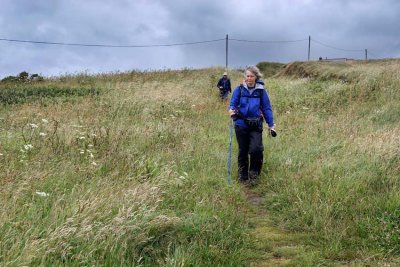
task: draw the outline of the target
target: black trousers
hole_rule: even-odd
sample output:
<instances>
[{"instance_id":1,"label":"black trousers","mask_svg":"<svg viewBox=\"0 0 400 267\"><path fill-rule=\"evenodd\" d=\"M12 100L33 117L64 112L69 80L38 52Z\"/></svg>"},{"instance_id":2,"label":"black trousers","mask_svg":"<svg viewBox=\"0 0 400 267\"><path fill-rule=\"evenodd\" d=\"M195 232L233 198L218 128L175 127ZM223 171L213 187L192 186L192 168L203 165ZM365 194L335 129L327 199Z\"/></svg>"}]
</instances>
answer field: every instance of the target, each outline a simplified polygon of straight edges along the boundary
<instances>
[{"instance_id":1,"label":"black trousers","mask_svg":"<svg viewBox=\"0 0 400 267\"><path fill-rule=\"evenodd\" d=\"M235 126L235 131L239 149L238 158L238 170L239 178L243 180L248 179L249 171L258 176L261 172L263 161L263 155L264 147L262 141L262 130L252 130L239 126Z\"/></svg>"}]
</instances>

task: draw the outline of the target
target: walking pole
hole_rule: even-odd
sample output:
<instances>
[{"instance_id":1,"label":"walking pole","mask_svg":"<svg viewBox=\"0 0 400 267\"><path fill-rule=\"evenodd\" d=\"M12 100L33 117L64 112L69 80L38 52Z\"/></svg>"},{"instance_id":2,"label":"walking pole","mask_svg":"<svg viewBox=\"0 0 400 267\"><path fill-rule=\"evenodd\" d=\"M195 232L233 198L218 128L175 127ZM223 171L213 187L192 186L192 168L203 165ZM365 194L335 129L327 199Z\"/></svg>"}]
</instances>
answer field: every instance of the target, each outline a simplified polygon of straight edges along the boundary
<instances>
[{"instance_id":1,"label":"walking pole","mask_svg":"<svg viewBox=\"0 0 400 267\"><path fill-rule=\"evenodd\" d=\"M231 163L232 147L232 139L233 125L233 121L234 120L230 119L230 138L229 143L228 160L228 178L227 180L229 185L230 185L231 179Z\"/></svg>"}]
</instances>

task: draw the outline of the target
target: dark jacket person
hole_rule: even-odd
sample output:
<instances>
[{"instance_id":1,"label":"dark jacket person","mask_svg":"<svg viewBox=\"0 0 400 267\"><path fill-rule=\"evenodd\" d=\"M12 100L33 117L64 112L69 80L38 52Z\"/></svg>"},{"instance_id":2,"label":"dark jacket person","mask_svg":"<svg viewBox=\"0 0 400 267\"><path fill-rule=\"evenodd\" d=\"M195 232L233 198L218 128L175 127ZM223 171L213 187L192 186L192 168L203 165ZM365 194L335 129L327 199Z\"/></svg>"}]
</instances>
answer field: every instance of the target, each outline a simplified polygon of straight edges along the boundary
<instances>
[{"instance_id":1,"label":"dark jacket person","mask_svg":"<svg viewBox=\"0 0 400 267\"><path fill-rule=\"evenodd\" d=\"M219 88L220 92L220 96L222 100L228 99L227 98L230 91L231 93L231 84L230 80L227 75L227 72L224 72L223 75L223 77L218 81L217 86Z\"/></svg>"}]
</instances>

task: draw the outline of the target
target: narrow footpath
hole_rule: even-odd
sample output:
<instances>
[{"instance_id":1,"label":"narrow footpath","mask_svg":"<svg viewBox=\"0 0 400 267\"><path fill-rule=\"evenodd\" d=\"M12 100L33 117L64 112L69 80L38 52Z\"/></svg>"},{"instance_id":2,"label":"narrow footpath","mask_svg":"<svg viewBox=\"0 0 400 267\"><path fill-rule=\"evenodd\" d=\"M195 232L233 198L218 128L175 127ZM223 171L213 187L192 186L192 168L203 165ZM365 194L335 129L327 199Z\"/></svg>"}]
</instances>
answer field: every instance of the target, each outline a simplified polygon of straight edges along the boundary
<instances>
[{"instance_id":1,"label":"narrow footpath","mask_svg":"<svg viewBox=\"0 0 400 267\"><path fill-rule=\"evenodd\" d=\"M273 227L265 208L264 206L264 197L255 191L255 190L243 187L243 191L248 201L249 205L248 217L252 228L251 237L253 238L255 246L253 251L255 252L250 265L254 267L269 266L282 266L291 265L291 261L300 254L304 253L304 247L302 246L300 241L301 237L300 235L286 233Z\"/></svg>"}]
</instances>

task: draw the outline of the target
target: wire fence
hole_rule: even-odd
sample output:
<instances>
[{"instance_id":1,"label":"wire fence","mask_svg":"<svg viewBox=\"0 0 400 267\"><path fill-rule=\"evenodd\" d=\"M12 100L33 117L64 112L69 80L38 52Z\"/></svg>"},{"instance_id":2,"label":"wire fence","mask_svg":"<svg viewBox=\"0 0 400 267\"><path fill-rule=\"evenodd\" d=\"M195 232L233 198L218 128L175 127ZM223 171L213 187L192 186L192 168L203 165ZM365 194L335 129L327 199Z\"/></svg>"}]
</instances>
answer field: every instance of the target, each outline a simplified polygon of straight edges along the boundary
<instances>
[{"instance_id":1,"label":"wire fence","mask_svg":"<svg viewBox=\"0 0 400 267\"><path fill-rule=\"evenodd\" d=\"M179 43L163 44L138 45L121 45L99 44L94 44L72 43L58 42L40 41L24 40L14 39L0 38L0 41L14 42L19 43L23 43L40 44L51 45L72 46L89 47L93 47L116 48L131 48L162 47L177 46L194 45L199 44L217 42L226 40L224 39L226 38L219 39L202 41L192 42Z\"/></svg>"},{"instance_id":2,"label":"wire fence","mask_svg":"<svg viewBox=\"0 0 400 267\"><path fill-rule=\"evenodd\" d=\"M310 54L315 51L321 54L330 54L326 49L331 50L340 51L341 54L335 54L335 59L350 59L346 53L353 53L357 59L379 59L384 57L377 56L376 53L366 48L362 49L351 49L340 47L326 43L308 36L308 38L292 40L253 40L230 38L227 34L225 38L221 38L209 40L196 41L177 43L153 44L125 44L121 45L111 44L75 43L65 42L43 41L29 40L20 39L0 38L1 42L19 43L41 45L62 46L89 47L108 48L144 48L167 47L187 46L200 45L214 43L220 43L225 42L225 53L226 51L225 59L226 67L228 67L228 61L229 55L228 50L230 45L234 43L242 43L264 45L268 46L273 45L279 45L305 43L308 41L307 53L308 55L307 60L310 60ZM319 55L318 60L324 60L328 59L325 55L325 59ZM322 52L321 47L325 48ZM305 49L305 46L300 49Z\"/></svg>"}]
</instances>

